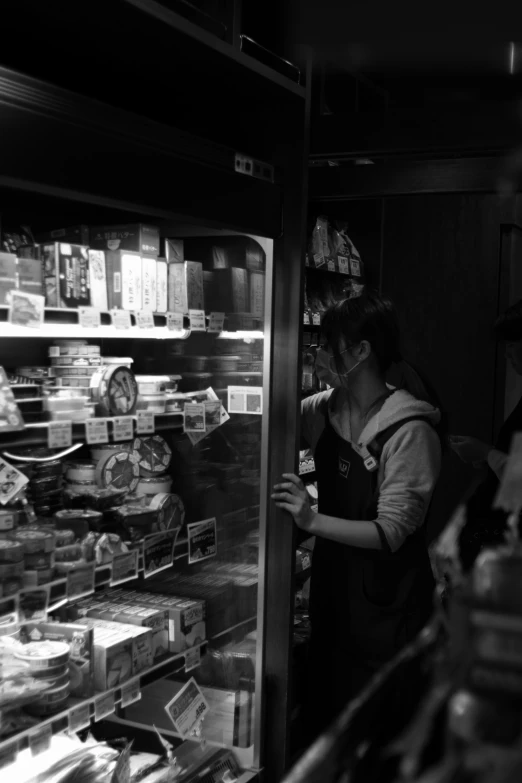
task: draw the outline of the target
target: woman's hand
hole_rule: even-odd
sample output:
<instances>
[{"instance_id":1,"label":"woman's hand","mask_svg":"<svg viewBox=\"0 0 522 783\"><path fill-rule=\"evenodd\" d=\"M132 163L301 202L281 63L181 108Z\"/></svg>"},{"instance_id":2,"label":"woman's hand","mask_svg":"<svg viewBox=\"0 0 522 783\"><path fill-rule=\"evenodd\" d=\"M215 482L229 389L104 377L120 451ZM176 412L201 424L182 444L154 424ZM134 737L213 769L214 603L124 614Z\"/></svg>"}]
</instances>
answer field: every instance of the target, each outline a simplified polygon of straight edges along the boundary
<instances>
[{"instance_id":1,"label":"woman's hand","mask_svg":"<svg viewBox=\"0 0 522 783\"><path fill-rule=\"evenodd\" d=\"M301 529L310 532L316 515L311 507L308 493L302 481L295 474L283 474L284 483L278 484L274 486L275 493L271 496L276 502L277 506L287 511L292 515L297 526Z\"/></svg>"},{"instance_id":2,"label":"woman's hand","mask_svg":"<svg viewBox=\"0 0 522 783\"><path fill-rule=\"evenodd\" d=\"M492 448L490 445L474 437L462 436L450 436L450 444L452 449L466 463L480 464L486 461L489 453Z\"/></svg>"}]
</instances>

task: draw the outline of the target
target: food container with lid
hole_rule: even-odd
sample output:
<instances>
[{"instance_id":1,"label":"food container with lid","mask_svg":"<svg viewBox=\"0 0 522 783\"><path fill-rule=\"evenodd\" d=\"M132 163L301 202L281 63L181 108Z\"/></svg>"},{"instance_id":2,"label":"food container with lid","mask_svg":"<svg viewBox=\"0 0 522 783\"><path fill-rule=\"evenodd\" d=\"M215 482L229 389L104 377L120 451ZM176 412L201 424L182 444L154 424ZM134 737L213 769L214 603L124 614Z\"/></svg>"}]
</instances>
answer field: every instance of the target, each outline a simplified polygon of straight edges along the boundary
<instances>
[{"instance_id":1,"label":"food container with lid","mask_svg":"<svg viewBox=\"0 0 522 783\"><path fill-rule=\"evenodd\" d=\"M130 415L135 412L138 396L138 387L132 371L124 366L115 364L100 368L92 377L91 386L93 393L93 398L97 404L101 416L108 416Z\"/></svg>"},{"instance_id":2,"label":"food container with lid","mask_svg":"<svg viewBox=\"0 0 522 783\"><path fill-rule=\"evenodd\" d=\"M111 357L103 356L102 359L102 364L107 366L112 365L117 365L124 366L130 369L135 360L129 357Z\"/></svg>"},{"instance_id":3,"label":"food container with lid","mask_svg":"<svg viewBox=\"0 0 522 783\"><path fill-rule=\"evenodd\" d=\"M139 461L140 475L147 476L162 474L169 468L172 460L172 450L163 437L159 435L151 436L139 436L135 438L132 444L133 453L136 455Z\"/></svg>"},{"instance_id":4,"label":"food container with lid","mask_svg":"<svg viewBox=\"0 0 522 783\"><path fill-rule=\"evenodd\" d=\"M153 496L162 493L170 493L173 481L172 477L167 474L164 474L153 477L141 477L137 486L137 491L148 496Z\"/></svg>"},{"instance_id":5,"label":"food container with lid","mask_svg":"<svg viewBox=\"0 0 522 783\"><path fill-rule=\"evenodd\" d=\"M97 463L101 460L104 460L116 453L123 451L132 451L132 441L123 441L125 442L106 444L91 447L91 456L93 461Z\"/></svg>"},{"instance_id":6,"label":"food container with lid","mask_svg":"<svg viewBox=\"0 0 522 783\"><path fill-rule=\"evenodd\" d=\"M99 525L103 518L103 512L92 509L67 509L56 512L54 516L54 520L56 528L57 546L60 546L61 537L61 533L72 531L76 539L81 539L85 537L91 528Z\"/></svg>"},{"instance_id":7,"label":"food container with lid","mask_svg":"<svg viewBox=\"0 0 522 783\"><path fill-rule=\"evenodd\" d=\"M137 408L139 410L147 410L159 414L166 413L166 396L165 392L159 392L161 393L140 394L138 399Z\"/></svg>"},{"instance_id":8,"label":"food container with lid","mask_svg":"<svg viewBox=\"0 0 522 783\"><path fill-rule=\"evenodd\" d=\"M96 461L70 461L65 464L65 472L66 478L69 482L80 481L90 481L94 482L96 479Z\"/></svg>"},{"instance_id":9,"label":"food container with lid","mask_svg":"<svg viewBox=\"0 0 522 783\"><path fill-rule=\"evenodd\" d=\"M104 488L124 489L128 491L134 491L137 487L139 476L139 459L135 454L128 451L120 451L111 455L108 459L99 461L96 470L97 483L99 487Z\"/></svg>"}]
</instances>

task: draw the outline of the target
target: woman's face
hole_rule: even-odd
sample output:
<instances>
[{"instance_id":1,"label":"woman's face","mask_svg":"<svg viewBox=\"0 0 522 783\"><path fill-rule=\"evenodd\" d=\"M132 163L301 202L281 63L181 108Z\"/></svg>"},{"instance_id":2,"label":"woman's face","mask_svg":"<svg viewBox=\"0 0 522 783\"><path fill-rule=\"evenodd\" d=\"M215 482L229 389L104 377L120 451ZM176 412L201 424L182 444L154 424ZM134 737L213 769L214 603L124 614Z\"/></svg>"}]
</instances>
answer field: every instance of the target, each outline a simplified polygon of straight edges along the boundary
<instances>
[{"instance_id":1,"label":"woman's face","mask_svg":"<svg viewBox=\"0 0 522 783\"><path fill-rule=\"evenodd\" d=\"M522 376L522 340L516 341L508 342L506 346L506 357L510 362L514 370L517 374Z\"/></svg>"},{"instance_id":2,"label":"woman's face","mask_svg":"<svg viewBox=\"0 0 522 783\"><path fill-rule=\"evenodd\" d=\"M350 349L346 348L346 344L343 339L339 346L340 356L340 361L342 365L341 376L339 374L332 348L325 344L317 350L315 367L317 376L321 381L331 386L340 386L342 383L342 378L350 372L357 365L357 361L351 354Z\"/></svg>"}]
</instances>

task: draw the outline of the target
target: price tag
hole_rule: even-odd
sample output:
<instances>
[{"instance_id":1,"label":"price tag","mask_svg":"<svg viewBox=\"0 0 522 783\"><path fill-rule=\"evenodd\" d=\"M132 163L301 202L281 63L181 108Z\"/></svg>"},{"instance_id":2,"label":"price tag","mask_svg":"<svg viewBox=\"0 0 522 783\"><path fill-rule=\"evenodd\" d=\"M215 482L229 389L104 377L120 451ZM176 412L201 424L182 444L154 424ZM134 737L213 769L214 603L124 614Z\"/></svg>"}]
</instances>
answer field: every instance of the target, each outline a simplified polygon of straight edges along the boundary
<instances>
[{"instance_id":1,"label":"price tag","mask_svg":"<svg viewBox=\"0 0 522 783\"><path fill-rule=\"evenodd\" d=\"M115 329L123 330L127 330L131 328L131 321L130 312L128 311L116 309L111 311L112 323Z\"/></svg>"},{"instance_id":2,"label":"price tag","mask_svg":"<svg viewBox=\"0 0 522 783\"><path fill-rule=\"evenodd\" d=\"M210 312L210 319L208 331L211 333L219 333L223 331L225 314L220 312Z\"/></svg>"},{"instance_id":3,"label":"price tag","mask_svg":"<svg viewBox=\"0 0 522 783\"><path fill-rule=\"evenodd\" d=\"M115 712L115 703L114 692L110 691L100 696L96 697L94 701L95 721L99 721Z\"/></svg>"},{"instance_id":4,"label":"price tag","mask_svg":"<svg viewBox=\"0 0 522 783\"><path fill-rule=\"evenodd\" d=\"M89 419L85 421L86 429L86 436L87 444L91 445L94 444L101 444L109 442L108 427L108 423L107 419Z\"/></svg>"},{"instance_id":5,"label":"price tag","mask_svg":"<svg viewBox=\"0 0 522 783\"><path fill-rule=\"evenodd\" d=\"M319 313L314 313L313 316L313 325L316 326L320 325L321 321L321 317Z\"/></svg>"},{"instance_id":6,"label":"price tag","mask_svg":"<svg viewBox=\"0 0 522 783\"><path fill-rule=\"evenodd\" d=\"M329 272L334 272L336 271L335 267L335 263L334 261L330 259L327 263L327 267Z\"/></svg>"},{"instance_id":7,"label":"price tag","mask_svg":"<svg viewBox=\"0 0 522 783\"><path fill-rule=\"evenodd\" d=\"M45 751L50 747L52 736L52 726L49 724L30 733L28 738L29 746L31 750L32 756L36 756Z\"/></svg>"},{"instance_id":8,"label":"price tag","mask_svg":"<svg viewBox=\"0 0 522 783\"><path fill-rule=\"evenodd\" d=\"M192 523L187 525L188 550L188 562L191 564L216 556L217 552L217 527L216 518L212 518L200 522Z\"/></svg>"},{"instance_id":9,"label":"price tag","mask_svg":"<svg viewBox=\"0 0 522 783\"><path fill-rule=\"evenodd\" d=\"M155 430L155 418L153 413L148 411L137 411L137 426L136 430L137 434L154 434Z\"/></svg>"},{"instance_id":10,"label":"price tag","mask_svg":"<svg viewBox=\"0 0 522 783\"><path fill-rule=\"evenodd\" d=\"M307 554L302 556L301 560L301 564L302 568L303 571L308 569L311 567L311 563L310 556Z\"/></svg>"},{"instance_id":11,"label":"price tag","mask_svg":"<svg viewBox=\"0 0 522 783\"><path fill-rule=\"evenodd\" d=\"M343 274L349 274L349 261L347 257L338 256L338 258L339 272Z\"/></svg>"},{"instance_id":12,"label":"price tag","mask_svg":"<svg viewBox=\"0 0 522 783\"><path fill-rule=\"evenodd\" d=\"M69 732L76 733L90 726L91 721L90 714L91 701L89 703L81 705L70 710L68 724Z\"/></svg>"},{"instance_id":13,"label":"price tag","mask_svg":"<svg viewBox=\"0 0 522 783\"><path fill-rule=\"evenodd\" d=\"M325 259L322 253L318 253L313 256L314 263L316 268L318 268L324 265L325 261Z\"/></svg>"},{"instance_id":14,"label":"price tag","mask_svg":"<svg viewBox=\"0 0 522 783\"><path fill-rule=\"evenodd\" d=\"M174 551L177 531L148 535L144 537L144 562L143 566L145 579L172 566L174 559Z\"/></svg>"},{"instance_id":15,"label":"price tag","mask_svg":"<svg viewBox=\"0 0 522 783\"><path fill-rule=\"evenodd\" d=\"M305 311L303 317L303 323L306 325L310 325L310 316L308 311Z\"/></svg>"},{"instance_id":16,"label":"price tag","mask_svg":"<svg viewBox=\"0 0 522 783\"><path fill-rule=\"evenodd\" d=\"M167 312L167 326L169 330L179 331L183 330L184 326L183 314L179 313Z\"/></svg>"},{"instance_id":17,"label":"price tag","mask_svg":"<svg viewBox=\"0 0 522 783\"><path fill-rule=\"evenodd\" d=\"M110 582L110 586L113 587L128 581L136 579L138 575L138 550L136 549L124 554L113 557L112 574Z\"/></svg>"},{"instance_id":18,"label":"price tag","mask_svg":"<svg viewBox=\"0 0 522 783\"><path fill-rule=\"evenodd\" d=\"M79 307L79 322L81 327L89 329L101 327L101 315L100 311L92 307Z\"/></svg>"},{"instance_id":19,"label":"price tag","mask_svg":"<svg viewBox=\"0 0 522 783\"><path fill-rule=\"evenodd\" d=\"M134 434L134 429L133 418L129 416L124 417L117 417L113 419L113 437L115 442L118 442L132 439Z\"/></svg>"},{"instance_id":20,"label":"price tag","mask_svg":"<svg viewBox=\"0 0 522 783\"><path fill-rule=\"evenodd\" d=\"M91 595L94 591L95 587L95 563L90 563L67 573L67 596L68 600L77 599Z\"/></svg>"},{"instance_id":21,"label":"price tag","mask_svg":"<svg viewBox=\"0 0 522 783\"><path fill-rule=\"evenodd\" d=\"M48 423L48 448L55 449L64 449L70 447L72 444L72 421L54 421Z\"/></svg>"},{"instance_id":22,"label":"price tag","mask_svg":"<svg viewBox=\"0 0 522 783\"><path fill-rule=\"evenodd\" d=\"M194 679L192 677L187 684L183 687L165 707L166 712L173 724L177 733L184 737L188 736L201 722L209 710L209 707L202 693Z\"/></svg>"},{"instance_id":23,"label":"price tag","mask_svg":"<svg viewBox=\"0 0 522 783\"><path fill-rule=\"evenodd\" d=\"M205 310L189 310L189 314L190 324L191 331L206 331L206 327Z\"/></svg>"},{"instance_id":24,"label":"price tag","mask_svg":"<svg viewBox=\"0 0 522 783\"><path fill-rule=\"evenodd\" d=\"M360 262L358 259L350 258L350 268L352 276L360 277L361 275L361 271Z\"/></svg>"},{"instance_id":25,"label":"price tag","mask_svg":"<svg viewBox=\"0 0 522 783\"><path fill-rule=\"evenodd\" d=\"M135 680L131 681L124 684L121 689L121 706L124 708L142 699L141 698L140 682L139 679Z\"/></svg>"},{"instance_id":26,"label":"price tag","mask_svg":"<svg viewBox=\"0 0 522 783\"><path fill-rule=\"evenodd\" d=\"M143 329L147 329L154 328L154 320L152 312L148 311L137 311L135 314L138 328Z\"/></svg>"},{"instance_id":27,"label":"price tag","mask_svg":"<svg viewBox=\"0 0 522 783\"><path fill-rule=\"evenodd\" d=\"M185 674L200 666L201 662L201 647L197 647L187 650L185 653Z\"/></svg>"},{"instance_id":28,"label":"price tag","mask_svg":"<svg viewBox=\"0 0 522 783\"><path fill-rule=\"evenodd\" d=\"M12 764L16 761L18 754L18 743L15 742L3 748L0 752L0 769L4 768Z\"/></svg>"}]
</instances>

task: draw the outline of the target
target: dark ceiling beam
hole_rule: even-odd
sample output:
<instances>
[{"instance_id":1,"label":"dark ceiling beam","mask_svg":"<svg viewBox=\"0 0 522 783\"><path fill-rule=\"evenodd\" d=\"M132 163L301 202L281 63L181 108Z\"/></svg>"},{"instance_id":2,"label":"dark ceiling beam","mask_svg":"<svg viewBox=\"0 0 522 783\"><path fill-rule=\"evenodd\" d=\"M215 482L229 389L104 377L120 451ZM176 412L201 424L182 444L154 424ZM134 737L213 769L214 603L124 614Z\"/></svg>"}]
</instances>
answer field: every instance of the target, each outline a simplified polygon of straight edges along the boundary
<instances>
[{"instance_id":1,"label":"dark ceiling beam","mask_svg":"<svg viewBox=\"0 0 522 783\"><path fill-rule=\"evenodd\" d=\"M481 192L498 192L505 178L506 170L504 158L472 158L432 161L383 161L374 165L323 166L309 168L309 200L314 201L324 201L422 194Z\"/></svg>"},{"instance_id":2,"label":"dark ceiling beam","mask_svg":"<svg viewBox=\"0 0 522 783\"><path fill-rule=\"evenodd\" d=\"M330 115L313 118L310 160L339 160L366 157L374 158L405 155L482 155L495 154L515 148L522 142L522 116L519 103L466 104L459 106L442 106L423 111L413 110L393 110L381 113Z\"/></svg>"}]
</instances>

